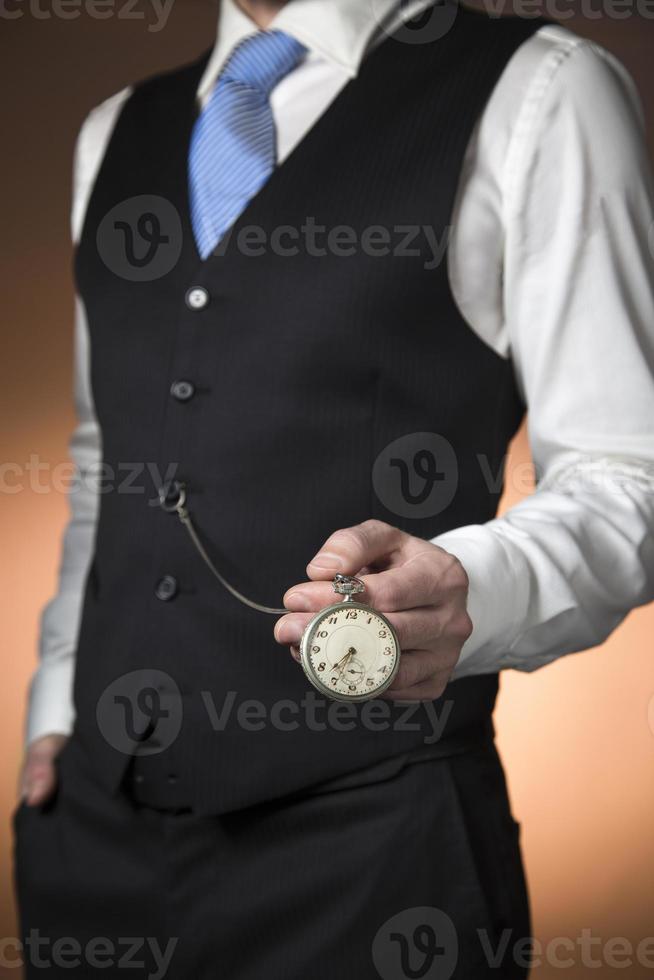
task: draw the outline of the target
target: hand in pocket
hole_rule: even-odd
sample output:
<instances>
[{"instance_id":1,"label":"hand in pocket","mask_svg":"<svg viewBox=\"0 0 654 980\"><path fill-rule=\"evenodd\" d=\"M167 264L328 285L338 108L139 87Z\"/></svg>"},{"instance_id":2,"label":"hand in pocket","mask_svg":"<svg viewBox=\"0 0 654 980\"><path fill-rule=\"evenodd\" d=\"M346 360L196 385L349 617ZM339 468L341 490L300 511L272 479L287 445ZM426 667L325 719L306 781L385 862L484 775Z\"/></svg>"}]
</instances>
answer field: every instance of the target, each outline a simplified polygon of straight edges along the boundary
<instances>
[{"instance_id":1,"label":"hand in pocket","mask_svg":"<svg viewBox=\"0 0 654 980\"><path fill-rule=\"evenodd\" d=\"M68 740L67 736L59 734L51 734L37 739L28 746L20 775L19 792L21 797L28 806L39 806L46 802L53 794L56 788L57 780L56 760Z\"/></svg>"}]
</instances>

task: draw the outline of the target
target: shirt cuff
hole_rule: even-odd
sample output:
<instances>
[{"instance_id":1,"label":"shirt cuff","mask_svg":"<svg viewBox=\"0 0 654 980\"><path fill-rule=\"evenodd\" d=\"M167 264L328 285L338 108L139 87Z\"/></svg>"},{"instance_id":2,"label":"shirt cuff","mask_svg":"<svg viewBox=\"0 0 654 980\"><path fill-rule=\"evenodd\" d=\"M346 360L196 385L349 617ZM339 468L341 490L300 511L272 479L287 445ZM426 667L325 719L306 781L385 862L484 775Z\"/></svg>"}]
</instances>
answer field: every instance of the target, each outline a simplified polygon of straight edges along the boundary
<instances>
[{"instance_id":1,"label":"shirt cuff","mask_svg":"<svg viewBox=\"0 0 654 980\"><path fill-rule=\"evenodd\" d=\"M453 679L475 674L494 672L511 664L510 648L525 628L530 604L530 571L526 559L494 529L493 521L485 525L471 525L459 528L436 537L431 542L458 558L469 578L468 613L473 623L473 632L464 645L459 661L453 673Z\"/></svg>"},{"instance_id":2,"label":"shirt cuff","mask_svg":"<svg viewBox=\"0 0 654 980\"><path fill-rule=\"evenodd\" d=\"M69 735L73 730L74 714L72 693L74 669L74 658L70 656L41 662L33 678L30 690L29 703L26 731L26 741L28 745L37 739L46 735L57 734Z\"/></svg>"}]
</instances>

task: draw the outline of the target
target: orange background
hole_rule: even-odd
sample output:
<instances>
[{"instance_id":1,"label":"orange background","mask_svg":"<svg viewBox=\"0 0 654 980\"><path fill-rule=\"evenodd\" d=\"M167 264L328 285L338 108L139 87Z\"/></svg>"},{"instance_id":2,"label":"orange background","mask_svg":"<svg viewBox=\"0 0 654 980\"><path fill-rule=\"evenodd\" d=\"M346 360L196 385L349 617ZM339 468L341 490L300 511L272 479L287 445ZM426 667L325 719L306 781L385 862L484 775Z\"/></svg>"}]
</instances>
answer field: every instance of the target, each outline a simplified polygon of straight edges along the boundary
<instances>
[{"instance_id":1,"label":"orange background","mask_svg":"<svg viewBox=\"0 0 654 980\"><path fill-rule=\"evenodd\" d=\"M586 928L605 943L620 936L636 944L654 933L654 700L653 662L654 608L635 612L602 649L564 659L533 675L504 674L497 720L500 746L508 769L514 812L523 825L523 845L530 884L536 936L545 943L557 936L576 940ZM157 33L146 29L153 21L150 4L143 2L136 9L146 20L94 19L84 12L76 19L36 17L24 2L24 17L0 21L5 148L0 161L0 181L4 191L2 359L0 363L1 461L26 465L32 453L53 465L66 459L66 442L72 426L71 387L72 298L68 225L70 160L77 128L91 106L131 81L189 59L212 42L217 7L208 0L177 0L166 28ZM54 589L61 531L66 519L66 499L60 491L41 493L26 489L16 494L1 494L0 518L3 669L0 771L0 938L16 935L11 895L11 862L8 824L20 756L26 683L34 665L39 611ZM612 49L630 68L642 92L651 128L654 123L654 69L654 20L631 16L624 20L576 18L566 24ZM528 453L523 432L513 448L507 505L521 494ZM598 970L582 966L578 953L572 970L543 966L534 971L535 978L598 976ZM636 966L618 971L633 980L654 975L654 942L651 969ZM18 971L0 968L0 976L16 977ZM48 0L40 0L39 11L49 11ZM614 971L606 962L599 975ZM20 0L6 3L13 10Z\"/></svg>"}]
</instances>

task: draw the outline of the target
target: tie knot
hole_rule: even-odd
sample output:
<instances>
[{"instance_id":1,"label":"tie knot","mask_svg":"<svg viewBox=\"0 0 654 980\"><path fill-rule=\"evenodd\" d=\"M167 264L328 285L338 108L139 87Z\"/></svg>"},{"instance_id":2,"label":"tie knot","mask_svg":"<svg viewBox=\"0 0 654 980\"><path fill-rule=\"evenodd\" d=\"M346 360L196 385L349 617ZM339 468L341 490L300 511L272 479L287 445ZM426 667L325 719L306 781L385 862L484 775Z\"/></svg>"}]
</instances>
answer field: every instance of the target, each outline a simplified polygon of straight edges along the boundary
<instances>
[{"instance_id":1,"label":"tie knot","mask_svg":"<svg viewBox=\"0 0 654 980\"><path fill-rule=\"evenodd\" d=\"M297 66L306 53L306 48L291 36L281 31L260 31L237 46L226 65L222 76L257 89L269 96L278 83Z\"/></svg>"}]
</instances>

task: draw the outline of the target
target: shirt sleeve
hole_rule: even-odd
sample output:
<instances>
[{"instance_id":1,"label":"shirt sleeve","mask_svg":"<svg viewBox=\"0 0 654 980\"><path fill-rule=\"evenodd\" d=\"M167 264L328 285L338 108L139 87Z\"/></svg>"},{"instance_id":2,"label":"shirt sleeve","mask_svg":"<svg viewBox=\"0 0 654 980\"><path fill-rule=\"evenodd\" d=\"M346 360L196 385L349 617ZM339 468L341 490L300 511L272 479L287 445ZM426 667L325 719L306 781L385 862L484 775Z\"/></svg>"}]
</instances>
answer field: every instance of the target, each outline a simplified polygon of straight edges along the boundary
<instances>
[{"instance_id":1,"label":"shirt sleeve","mask_svg":"<svg viewBox=\"0 0 654 980\"><path fill-rule=\"evenodd\" d=\"M436 538L434 542L459 557L470 578L469 608L474 630L464 649L454 677L512 668L530 671L561 656L600 644L634 607L654 599L654 205L640 105L633 83L622 66L600 47L568 34L566 42L550 44L523 93L499 180L498 213L502 323L519 385L528 408L529 440L537 478L536 491L501 517L484 525L464 526ZM480 319L491 322L497 311L480 309Z\"/></svg>"},{"instance_id":2,"label":"shirt sleeve","mask_svg":"<svg viewBox=\"0 0 654 980\"><path fill-rule=\"evenodd\" d=\"M69 734L73 728L74 716L72 692L76 649L86 578L93 554L98 511L98 478L102 454L100 429L95 413L89 375L89 337L83 302L77 297L75 315L75 350L74 381L77 424L69 444L70 455L75 468L75 475L68 494L70 517L64 533L57 592L42 612L39 639L39 662L30 687L26 735L28 743L47 734ZM72 215L72 237L76 242L80 235L87 204L99 165L118 112L129 92L124 90L95 109L87 118L78 137L75 156Z\"/></svg>"}]
</instances>

